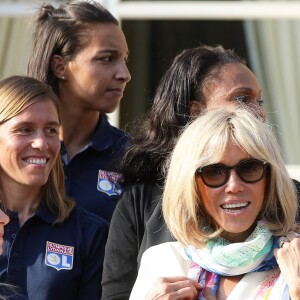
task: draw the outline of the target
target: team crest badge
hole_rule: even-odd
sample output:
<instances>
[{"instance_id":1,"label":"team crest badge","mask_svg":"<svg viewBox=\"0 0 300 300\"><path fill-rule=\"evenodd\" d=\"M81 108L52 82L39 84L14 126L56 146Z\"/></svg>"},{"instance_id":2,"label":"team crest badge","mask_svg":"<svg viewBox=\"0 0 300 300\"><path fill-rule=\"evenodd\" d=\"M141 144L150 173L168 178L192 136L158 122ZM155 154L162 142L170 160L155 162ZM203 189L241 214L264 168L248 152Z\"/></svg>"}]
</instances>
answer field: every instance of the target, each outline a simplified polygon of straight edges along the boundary
<instances>
[{"instance_id":1,"label":"team crest badge","mask_svg":"<svg viewBox=\"0 0 300 300\"><path fill-rule=\"evenodd\" d=\"M46 265L54 268L59 271L60 270L64 269L69 270L73 268L74 251L74 247L58 244L47 241L46 248L45 263Z\"/></svg>"},{"instance_id":2,"label":"team crest badge","mask_svg":"<svg viewBox=\"0 0 300 300\"><path fill-rule=\"evenodd\" d=\"M122 189L120 183L123 179L123 175L119 173L106 171L102 170L99 170L98 177L97 189L101 192L105 193L110 196L115 195L119 195L122 193Z\"/></svg>"}]
</instances>

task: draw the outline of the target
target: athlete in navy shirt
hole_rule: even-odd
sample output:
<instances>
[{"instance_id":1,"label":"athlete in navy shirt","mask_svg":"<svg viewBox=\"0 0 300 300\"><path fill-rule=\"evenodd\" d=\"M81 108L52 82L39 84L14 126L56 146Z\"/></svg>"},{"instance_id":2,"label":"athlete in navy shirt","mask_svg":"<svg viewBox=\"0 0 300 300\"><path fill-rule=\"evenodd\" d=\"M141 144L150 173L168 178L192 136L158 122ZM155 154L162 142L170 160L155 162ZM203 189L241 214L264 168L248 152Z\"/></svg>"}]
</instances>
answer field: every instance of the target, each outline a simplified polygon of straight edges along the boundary
<instances>
[{"instance_id":1,"label":"athlete in navy shirt","mask_svg":"<svg viewBox=\"0 0 300 300\"><path fill-rule=\"evenodd\" d=\"M41 205L34 215L30 218L20 227L18 213L9 213L10 221L5 230L4 252L0 259L0 282L8 282L17 286L31 300L47 299L51 300L82 299L100 299L99 289L100 291L101 273L104 251L104 247L107 236L107 225L105 221L79 208L73 210L68 219L59 225L55 223L57 216L49 211L45 206Z\"/></svg>"},{"instance_id":2,"label":"athlete in navy shirt","mask_svg":"<svg viewBox=\"0 0 300 300\"><path fill-rule=\"evenodd\" d=\"M80 206L110 221L117 200L122 191L121 184L122 175L116 162L123 154L123 149L129 138L127 134L109 124L106 114L114 112L120 103L127 82L132 78L127 68L128 48L125 37L115 17L98 3L91 1L74 1L55 8L51 4L42 5L37 13L34 25L33 45L28 66L28 74L50 85L59 98L62 108L62 125L60 137L63 142L62 153L68 194L74 198Z\"/></svg>"},{"instance_id":3,"label":"athlete in navy shirt","mask_svg":"<svg viewBox=\"0 0 300 300\"><path fill-rule=\"evenodd\" d=\"M66 186L68 194L76 199L79 206L104 218L110 220L118 199L122 191L122 175L117 172L118 168L115 163L123 152L123 149L130 138L124 132L110 125L104 114L100 120L88 146L78 153L68 163L67 158L67 152L63 144L61 151L66 179Z\"/></svg>"},{"instance_id":4,"label":"athlete in navy shirt","mask_svg":"<svg viewBox=\"0 0 300 300\"><path fill-rule=\"evenodd\" d=\"M29 77L13 76L0 81L0 206L10 216L10 221L5 227L3 246L3 253L0 257L0 282L8 284L3 295L10 299L18 299L26 297L31 300L46 300L101 299L101 281L104 250L108 232L108 223L103 219L80 208L75 207L75 201L65 196L64 177L60 156L60 148L59 129L60 125L59 108L59 101L48 85Z\"/></svg>"}]
</instances>

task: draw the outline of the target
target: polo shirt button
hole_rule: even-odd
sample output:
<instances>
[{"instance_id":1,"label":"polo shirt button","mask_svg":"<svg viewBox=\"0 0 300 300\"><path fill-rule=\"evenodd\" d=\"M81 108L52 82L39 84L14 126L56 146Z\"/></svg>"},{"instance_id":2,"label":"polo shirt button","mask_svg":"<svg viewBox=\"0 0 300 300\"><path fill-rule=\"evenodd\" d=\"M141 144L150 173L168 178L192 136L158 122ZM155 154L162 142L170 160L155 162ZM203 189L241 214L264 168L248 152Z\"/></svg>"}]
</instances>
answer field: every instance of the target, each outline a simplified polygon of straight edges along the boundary
<instances>
[{"instance_id":1,"label":"polo shirt button","mask_svg":"<svg viewBox=\"0 0 300 300\"><path fill-rule=\"evenodd\" d=\"M19 253L15 252L13 254L13 258L18 259L19 255Z\"/></svg>"},{"instance_id":2,"label":"polo shirt button","mask_svg":"<svg viewBox=\"0 0 300 300\"><path fill-rule=\"evenodd\" d=\"M11 234L11 239L15 239L16 235L17 234Z\"/></svg>"}]
</instances>

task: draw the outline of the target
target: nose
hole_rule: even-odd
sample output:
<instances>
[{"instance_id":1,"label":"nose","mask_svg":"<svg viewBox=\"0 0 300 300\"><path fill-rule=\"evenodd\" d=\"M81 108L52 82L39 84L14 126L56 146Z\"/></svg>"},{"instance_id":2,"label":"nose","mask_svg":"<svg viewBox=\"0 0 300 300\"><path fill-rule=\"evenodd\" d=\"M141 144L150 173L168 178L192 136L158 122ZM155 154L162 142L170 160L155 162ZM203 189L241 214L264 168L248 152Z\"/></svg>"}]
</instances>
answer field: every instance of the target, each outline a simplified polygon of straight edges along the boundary
<instances>
[{"instance_id":1,"label":"nose","mask_svg":"<svg viewBox=\"0 0 300 300\"><path fill-rule=\"evenodd\" d=\"M230 171L229 178L226 184L226 188L225 191L229 193L229 192L234 193L236 193L242 191L244 188L244 186L241 179L239 177L234 169L231 169Z\"/></svg>"},{"instance_id":2,"label":"nose","mask_svg":"<svg viewBox=\"0 0 300 300\"><path fill-rule=\"evenodd\" d=\"M8 224L9 220L9 218L0 208L0 223L4 225Z\"/></svg>"},{"instance_id":3,"label":"nose","mask_svg":"<svg viewBox=\"0 0 300 300\"><path fill-rule=\"evenodd\" d=\"M33 140L32 141L32 147L37 149L42 150L48 149L48 145L47 140L44 133L42 132L37 132L37 133Z\"/></svg>"},{"instance_id":4,"label":"nose","mask_svg":"<svg viewBox=\"0 0 300 300\"><path fill-rule=\"evenodd\" d=\"M131 75L128 69L127 65L125 61L124 61L120 62L120 63L118 67L118 70L116 75L117 79L125 81L126 83L130 81L131 79Z\"/></svg>"}]
</instances>

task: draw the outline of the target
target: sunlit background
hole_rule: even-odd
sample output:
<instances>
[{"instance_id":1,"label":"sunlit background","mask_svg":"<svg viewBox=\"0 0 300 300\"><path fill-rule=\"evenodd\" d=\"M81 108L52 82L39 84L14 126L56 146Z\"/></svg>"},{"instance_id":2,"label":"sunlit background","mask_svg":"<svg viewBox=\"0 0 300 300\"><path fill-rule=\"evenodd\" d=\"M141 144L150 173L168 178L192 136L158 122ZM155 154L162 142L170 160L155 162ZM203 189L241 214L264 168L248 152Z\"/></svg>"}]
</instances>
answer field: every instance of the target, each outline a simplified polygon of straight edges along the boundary
<instances>
[{"instance_id":1,"label":"sunlit background","mask_svg":"<svg viewBox=\"0 0 300 300\"><path fill-rule=\"evenodd\" d=\"M217 45L221 44L227 48L234 48L237 53L248 61L249 66L254 72L258 78L263 90L264 107L267 112L269 123L274 124L287 166L292 177L300 180L300 139L298 135L300 128L300 84L299 80L300 64L300 1L259 1L151 1L101 0L100 2L114 14L120 21L130 49L129 66L132 77L118 111L110 116L111 123L121 128L133 133L134 124L143 116L151 104L151 100L159 80L170 64L171 60L183 49L203 44ZM31 27L30 20L32 15L43 1L37 0L0 0L0 78L14 74L25 74L31 38ZM65 1L47 1L55 5Z\"/></svg>"}]
</instances>

